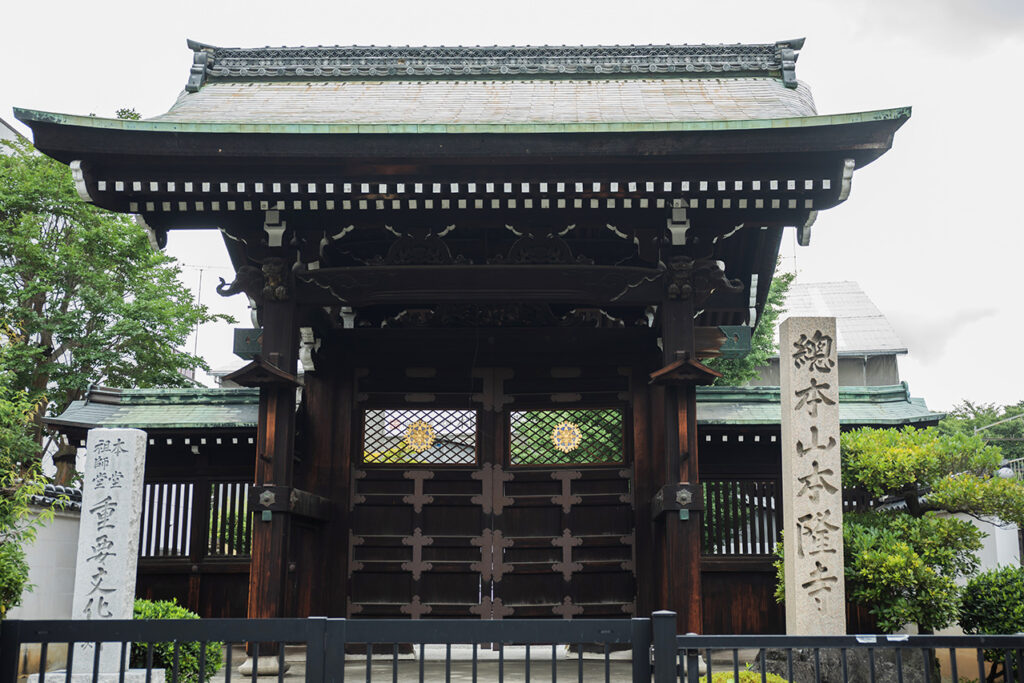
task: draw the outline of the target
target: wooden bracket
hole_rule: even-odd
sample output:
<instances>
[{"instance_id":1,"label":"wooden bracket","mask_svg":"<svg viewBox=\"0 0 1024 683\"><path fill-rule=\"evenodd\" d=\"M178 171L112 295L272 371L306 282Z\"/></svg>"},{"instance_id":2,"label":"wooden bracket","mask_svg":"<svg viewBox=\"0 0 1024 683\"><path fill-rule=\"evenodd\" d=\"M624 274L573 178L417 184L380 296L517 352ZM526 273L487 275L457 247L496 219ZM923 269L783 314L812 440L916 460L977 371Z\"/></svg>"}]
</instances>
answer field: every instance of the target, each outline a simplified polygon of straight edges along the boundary
<instances>
[{"instance_id":1,"label":"wooden bracket","mask_svg":"<svg viewBox=\"0 0 1024 683\"><path fill-rule=\"evenodd\" d=\"M704 510L704 504L701 484L681 483L664 485L653 497L651 503L651 515L654 520L669 511L690 510Z\"/></svg>"},{"instance_id":2,"label":"wooden bracket","mask_svg":"<svg viewBox=\"0 0 1024 683\"><path fill-rule=\"evenodd\" d=\"M650 374L650 383L657 385L710 385L718 378L722 377L721 373L708 367L684 353L682 357L660 369Z\"/></svg>"},{"instance_id":3,"label":"wooden bracket","mask_svg":"<svg viewBox=\"0 0 1024 683\"><path fill-rule=\"evenodd\" d=\"M292 374L263 359L260 355L256 354L250 363L222 378L228 381L232 381L242 386L249 387L275 386L282 387L297 387L302 386L302 382Z\"/></svg>"},{"instance_id":4,"label":"wooden bracket","mask_svg":"<svg viewBox=\"0 0 1024 683\"><path fill-rule=\"evenodd\" d=\"M330 500L303 490L285 486L263 485L255 485L250 489L249 504L250 509L259 512L274 512L289 513L315 520L325 521L330 519Z\"/></svg>"}]
</instances>

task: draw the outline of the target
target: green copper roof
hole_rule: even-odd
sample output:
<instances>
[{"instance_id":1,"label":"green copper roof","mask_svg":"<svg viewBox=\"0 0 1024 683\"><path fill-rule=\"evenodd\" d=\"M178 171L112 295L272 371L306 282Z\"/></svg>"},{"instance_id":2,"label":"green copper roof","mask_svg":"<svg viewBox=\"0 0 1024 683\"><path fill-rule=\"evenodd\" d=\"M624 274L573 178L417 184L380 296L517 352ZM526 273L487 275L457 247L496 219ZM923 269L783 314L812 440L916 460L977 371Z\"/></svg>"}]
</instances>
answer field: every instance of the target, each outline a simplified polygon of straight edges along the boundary
<instances>
[{"instance_id":1,"label":"green copper roof","mask_svg":"<svg viewBox=\"0 0 1024 683\"><path fill-rule=\"evenodd\" d=\"M911 398L906 381L898 385L854 387L839 387L839 404L840 424L844 426L894 426L936 422L944 417L944 413L930 411L922 399ZM780 387L698 387L698 424L705 426L716 425L776 425L781 423Z\"/></svg>"},{"instance_id":2,"label":"green copper roof","mask_svg":"<svg viewBox=\"0 0 1024 683\"><path fill-rule=\"evenodd\" d=\"M145 389L123 390L102 388L92 390L85 400L74 401L60 416L46 419L48 423L56 427L117 427L153 430L253 429L257 425L259 389L239 388L217 389Z\"/></svg>"},{"instance_id":3,"label":"green copper roof","mask_svg":"<svg viewBox=\"0 0 1024 683\"><path fill-rule=\"evenodd\" d=\"M231 388L227 389L151 389L129 390L105 389L92 390L86 400L76 401L60 416L46 419L54 427L129 427L154 430L255 429L258 418L258 389ZM840 387L840 424L849 426L862 425L889 426L935 422L945 414L930 411L920 399L911 398L906 383L891 386ZM775 425L780 423L779 387L698 387L698 423L703 426L720 425Z\"/></svg>"},{"instance_id":4,"label":"green copper roof","mask_svg":"<svg viewBox=\"0 0 1024 683\"><path fill-rule=\"evenodd\" d=\"M14 108L15 117L26 123L35 122L103 129L145 132L278 134L431 134L482 133L555 133L682 132L811 128L910 118L911 107L832 115L816 115L774 118L717 120L643 121L476 123L321 123L299 122L217 122L158 120L135 121L75 115Z\"/></svg>"}]
</instances>

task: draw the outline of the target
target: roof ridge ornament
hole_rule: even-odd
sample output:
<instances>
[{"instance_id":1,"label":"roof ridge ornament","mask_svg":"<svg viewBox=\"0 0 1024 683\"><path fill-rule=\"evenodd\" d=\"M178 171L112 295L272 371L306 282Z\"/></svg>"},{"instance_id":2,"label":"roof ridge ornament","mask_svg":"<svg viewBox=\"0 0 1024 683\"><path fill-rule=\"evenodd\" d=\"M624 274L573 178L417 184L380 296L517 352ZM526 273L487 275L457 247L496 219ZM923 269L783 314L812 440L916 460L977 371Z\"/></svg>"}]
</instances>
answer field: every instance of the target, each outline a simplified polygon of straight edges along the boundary
<instances>
[{"instance_id":1,"label":"roof ridge ornament","mask_svg":"<svg viewBox=\"0 0 1024 683\"><path fill-rule=\"evenodd\" d=\"M496 77L568 78L575 77L642 77L649 74L664 74L669 77L684 77L707 73L763 73L781 78L787 87L796 88L795 61L804 42L803 38L762 44L519 46L369 46L263 47L253 48L217 47L191 40L186 43L195 54L186 91L196 93L209 78L230 80L307 78L336 80L372 78L377 79Z\"/></svg>"},{"instance_id":2,"label":"roof ridge ornament","mask_svg":"<svg viewBox=\"0 0 1024 683\"><path fill-rule=\"evenodd\" d=\"M797 81L795 75L795 65L799 55L797 53L803 46L806 38L799 38L786 41L780 41L775 44L778 58L781 64L781 68L783 84L789 88L797 88Z\"/></svg>"},{"instance_id":3,"label":"roof ridge ornament","mask_svg":"<svg viewBox=\"0 0 1024 683\"><path fill-rule=\"evenodd\" d=\"M190 74L185 89L188 92L197 92L205 83L208 68L214 64L213 55L218 48L189 39L187 39L187 46L194 51L193 64L190 69Z\"/></svg>"}]
</instances>

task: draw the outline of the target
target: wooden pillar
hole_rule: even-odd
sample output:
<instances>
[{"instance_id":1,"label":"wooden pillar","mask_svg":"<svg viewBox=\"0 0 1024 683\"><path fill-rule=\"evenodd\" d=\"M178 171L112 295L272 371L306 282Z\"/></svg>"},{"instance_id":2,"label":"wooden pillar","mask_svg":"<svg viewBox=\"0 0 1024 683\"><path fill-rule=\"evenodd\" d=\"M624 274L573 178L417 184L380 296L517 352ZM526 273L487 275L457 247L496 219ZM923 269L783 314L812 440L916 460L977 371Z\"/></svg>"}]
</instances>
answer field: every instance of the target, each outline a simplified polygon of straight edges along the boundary
<instances>
[{"instance_id":1,"label":"wooden pillar","mask_svg":"<svg viewBox=\"0 0 1024 683\"><path fill-rule=\"evenodd\" d=\"M652 432L652 391L662 392L661 387L650 387L648 371L641 365L633 369L630 388L633 437L633 487L635 515L634 519L636 568L637 616L646 616L657 610L659 601L655 587L659 579L655 558L653 528L651 516L651 501L657 489L655 475L658 450L655 445L656 434Z\"/></svg>"},{"instance_id":2,"label":"wooden pillar","mask_svg":"<svg viewBox=\"0 0 1024 683\"><path fill-rule=\"evenodd\" d=\"M324 340L324 351L318 355L315 371L306 373L304 387L306 411L304 460L301 481L296 474L297 485L330 501L330 518L316 526L314 541L294 554L297 559L301 599L307 615L345 617L348 592L348 545L337 539L347 539L350 526L349 503L354 420L353 399L354 371L341 348L330 340Z\"/></svg>"},{"instance_id":3,"label":"wooden pillar","mask_svg":"<svg viewBox=\"0 0 1024 683\"><path fill-rule=\"evenodd\" d=\"M680 519L679 512L670 510L654 519L654 534L658 551L659 603L655 608L673 610L677 615L677 626L681 632L702 632L702 597L700 567L701 533L702 524L700 511L688 510L688 519ZM667 384L664 389L663 409L664 419L664 456L661 472L655 472L659 487L682 483L699 484L696 424L696 384ZM694 353L693 299L667 299L661 306L663 362L666 367L685 356L692 358Z\"/></svg>"},{"instance_id":4,"label":"wooden pillar","mask_svg":"<svg viewBox=\"0 0 1024 683\"><path fill-rule=\"evenodd\" d=\"M285 616L285 581L288 570L290 513L283 511L257 512L253 524L252 551L247 612L249 618L272 618ZM260 386L259 416L255 473L255 485L260 486L293 487L296 392L295 386L282 383L265 383ZM266 362L289 374L295 373L298 346L294 300L266 300L263 309L262 356Z\"/></svg>"}]
</instances>

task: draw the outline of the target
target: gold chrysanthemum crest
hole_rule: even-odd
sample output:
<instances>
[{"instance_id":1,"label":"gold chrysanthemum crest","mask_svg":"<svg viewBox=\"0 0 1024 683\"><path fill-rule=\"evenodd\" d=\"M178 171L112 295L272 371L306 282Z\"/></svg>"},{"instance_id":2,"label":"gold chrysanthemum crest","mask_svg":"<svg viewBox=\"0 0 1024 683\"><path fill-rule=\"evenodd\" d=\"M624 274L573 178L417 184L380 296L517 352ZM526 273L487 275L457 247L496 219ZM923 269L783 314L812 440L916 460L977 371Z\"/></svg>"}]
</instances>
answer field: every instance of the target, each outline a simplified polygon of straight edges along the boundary
<instances>
[{"instance_id":1,"label":"gold chrysanthemum crest","mask_svg":"<svg viewBox=\"0 0 1024 683\"><path fill-rule=\"evenodd\" d=\"M568 453L578 448L582 438L582 434L578 426L571 422L567 421L563 421L554 427L552 431L551 436L555 449L563 453Z\"/></svg>"},{"instance_id":2,"label":"gold chrysanthemum crest","mask_svg":"<svg viewBox=\"0 0 1024 683\"><path fill-rule=\"evenodd\" d=\"M417 420L409 425L405 433L405 437L406 441L413 450L418 453L425 451L431 448L435 442L436 434L434 428L426 422L421 420Z\"/></svg>"}]
</instances>

